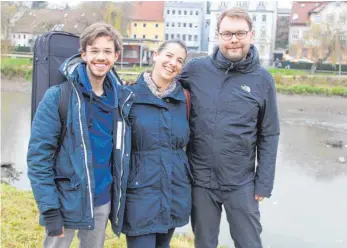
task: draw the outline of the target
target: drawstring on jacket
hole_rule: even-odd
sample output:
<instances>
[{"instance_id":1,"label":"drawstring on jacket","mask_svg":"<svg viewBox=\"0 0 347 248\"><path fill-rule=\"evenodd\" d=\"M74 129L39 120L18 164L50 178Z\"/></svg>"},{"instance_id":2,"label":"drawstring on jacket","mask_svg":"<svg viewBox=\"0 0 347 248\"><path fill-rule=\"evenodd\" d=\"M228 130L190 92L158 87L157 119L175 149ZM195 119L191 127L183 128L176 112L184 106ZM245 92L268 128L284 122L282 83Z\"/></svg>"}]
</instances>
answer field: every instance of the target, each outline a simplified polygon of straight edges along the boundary
<instances>
[{"instance_id":1,"label":"drawstring on jacket","mask_svg":"<svg viewBox=\"0 0 347 248\"><path fill-rule=\"evenodd\" d=\"M90 114L88 122L88 128L92 128L93 124L92 120L93 122L93 96L91 90L89 93L89 104Z\"/></svg>"},{"instance_id":2,"label":"drawstring on jacket","mask_svg":"<svg viewBox=\"0 0 347 248\"><path fill-rule=\"evenodd\" d=\"M235 64L231 62L229 67L228 68L225 73L225 75L231 70L234 68Z\"/></svg>"}]
</instances>

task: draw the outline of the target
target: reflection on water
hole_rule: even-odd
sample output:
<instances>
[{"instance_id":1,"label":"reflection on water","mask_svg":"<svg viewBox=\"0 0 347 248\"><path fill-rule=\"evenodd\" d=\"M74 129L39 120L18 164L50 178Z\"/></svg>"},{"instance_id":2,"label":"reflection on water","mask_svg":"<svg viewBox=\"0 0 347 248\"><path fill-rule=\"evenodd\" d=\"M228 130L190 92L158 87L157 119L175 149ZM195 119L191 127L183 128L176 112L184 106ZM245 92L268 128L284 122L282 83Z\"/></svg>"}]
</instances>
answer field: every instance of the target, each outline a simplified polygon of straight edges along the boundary
<instances>
[{"instance_id":1,"label":"reflection on water","mask_svg":"<svg viewBox=\"0 0 347 248\"><path fill-rule=\"evenodd\" d=\"M275 185L272 197L261 203L261 208L263 231L262 235L264 248L337 248L347 247L347 229L345 225L347 221L347 164L338 162L338 157L347 157L347 148L343 146L347 143L347 100L336 98L307 98L279 96L279 103L281 122L281 132ZM4 92L2 96L2 108L1 112L2 122L1 148L2 156L2 163L13 163L17 171L22 173L18 181L12 183L17 187L29 189L30 185L26 175L26 155L30 129L30 95L19 93L10 93ZM222 246L233 247L225 215L223 212L219 239ZM326 141L342 141L344 145L340 148L334 148L326 145ZM188 232L192 229L188 225L177 230L180 232Z\"/></svg>"},{"instance_id":2,"label":"reflection on water","mask_svg":"<svg viewBox=\"0 0 347 248\"><path fill-rule=\"evenodd\" d=\"M26 155L27 151L31 125L30 120L31 99L29 94L9 92L2 92L1 95L1 157L1 163L13 163L17 171L22 173L18 181L13 182L13 185L19 188L28 189L30 188L30 184L26 174Z\"/></svg>"},{"instance_id":3,"label":"reflection on water","mask_svg":"<svg viewBox=\"0 0 347 248\"><path fill-rule=\"evenodd\" d=\"M11 163L5 163L1 164L1 177L0 182L3 183L9 184L13 184L17 181L18 181L22 173L22 172L17 171L13 164Z\"/></svg>"}]
</instances>

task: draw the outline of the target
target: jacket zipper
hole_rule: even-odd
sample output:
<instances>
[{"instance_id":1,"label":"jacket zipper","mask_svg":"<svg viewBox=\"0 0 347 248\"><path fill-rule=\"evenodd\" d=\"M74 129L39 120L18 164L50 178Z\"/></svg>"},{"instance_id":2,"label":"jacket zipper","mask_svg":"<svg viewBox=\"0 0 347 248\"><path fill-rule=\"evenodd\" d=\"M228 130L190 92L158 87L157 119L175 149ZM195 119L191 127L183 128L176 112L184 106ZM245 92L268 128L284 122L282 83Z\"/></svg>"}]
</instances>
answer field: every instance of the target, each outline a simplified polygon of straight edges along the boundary
<instances>
[{"instance_id":1,"label":"jacket zipper","mask_svg":"<svg viewBox=\"0 0 347 248\"><path fill-rule=\"evenodd\" d=\"M133 93L131 92L127 98L124 102L121 110L122 124L123 122L122 129L123 133L122 137L121 154L121 175L119 184L120 190L119 199L116 216L116 224L118 224L119 220L119 212L121 203L122 193L122 186L123 168L124 148L125 140L124 135L125 137L125 130L126 130L124 118L123 114L123 110L124 106L130 98Z\"/></svg>"},{"instance_id":2,"label":"jacket zipper","mask_svg":"<svg viewBox=\"0 0 347 248\"><path fill-rule=\"evenodd\" d=\"M93 207L93 199L91 190L90 177L87 160L87 151L85 143L83 131L82 127L81 114L81 101L76 88L75 87L73 83L72 85L76 93L78 101L79 117L79 121L81 133L82 143L84 152L85 164L87 174L88 192L89 190L90 204L91 216L93 219L94 214Z\"/></svg>"}]
</instances>

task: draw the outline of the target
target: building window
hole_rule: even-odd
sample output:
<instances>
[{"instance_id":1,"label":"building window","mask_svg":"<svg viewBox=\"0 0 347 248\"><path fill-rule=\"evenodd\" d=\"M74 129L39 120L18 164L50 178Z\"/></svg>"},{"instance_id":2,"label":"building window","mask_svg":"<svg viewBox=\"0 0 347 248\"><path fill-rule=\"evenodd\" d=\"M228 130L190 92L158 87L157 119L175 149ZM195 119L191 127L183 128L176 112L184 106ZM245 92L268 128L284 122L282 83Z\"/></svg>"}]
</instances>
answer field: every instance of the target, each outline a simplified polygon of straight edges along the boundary
<instances>
[{"instance_id":1,"label":"building window","mask_svg":"<svg viewBox=\"0 0 347 248\"><path fill-rule=\"evenodd\" d=\"M189 23L189 27L192 28L193 24L192 26L192 23Z\"/></svg>"},{"instance_id":2,"label":"building window","mask_svg":"<svg viewBox=\"0 0 347 248\"><path fill-rule=\"evenodd\" d=\"M264 55L265 53L265 46L264 45L260 45L260 49L259 50L261 55Z\"/></svg>"},{"instance_id":3,"label":"building window","mask_svg":"<svg viewBox=\"0 0 347 248\"><path fill-rule=\"evenodd\" d=\"M169 27L169 23L167 21L166 23L166 27Z\"/></svg>"},{"instance_id":4,"label":"building window","mask_svg":"<svg viewBox=\"0 0 347 248\"><path fill-rule=\"evenodd\" d=\"M321 21L321 16L320 15L316 15L315 17L315 21L318 25Z\"/></svg>"},{"instance_id":5,"label":"building window","mask_svg":"<svg viewBox=\"0 0 347 248\"><path fill-rule=\"evenodd\" d=\"M136 34L134 34L133 37L135 40L137 38Z\"/></svg>"},{"instance_id":6,"label":"building window","mask_svg":"<svg viewBox=\"0 0 347 248\"><path fill-rule=\"evenodd\" d=\"M179 9L178 14L181 15L182 13L181 9L180 11Z\"/></svg>"},{"instance_id":7,"label":"building window","mask_svg":"<svg viewBox=\"0 0 347 248\"><path fill-rule=\"evenodd\" d=\"M261 38L266 38L267 36L266 31L264 28L261 32Z\"/></svg>"},{"instance_id":8,"label":"building window","mask_svg":"<svg viewBox=\"0 0 347 248\"><path fill-rule=\"evenodd\" d=\"M167 14L170 14L170 10L167 10Z\"/></svg>"},{"instance_id":9,"label":"building window","mask_svg":"<svg viewBox=\"0 0 347 248\"><path fill-rule=\"evenodd\" d=\"M187 15L187 11L185 9L184 14L185 15Z\"/></svg>"},{"instance_id":10,"label":"building window","mask_svg":"<svg viewBox=\"0 0 347 248\"><path fill-rule=\"evenodd\" d=\"M194 41L198 41L198 35L194 35Z\"/></svg>"},{"instance_id":11,"label":"building window","mask_svg":"<svg viewBox=\"0 0 347 248\"><path fill-rule=\"evenodd\" d=\"M171 34L171 39L174 39L174 34Z\"/></svg>"},{"instance_id":12,"label":"building window","mask_svg":"<svg viewBox=\"0 0 347 248\"><path fill-rule=\"evenodd\" d=\"M173 21L172 26L173 27L175 27L175 23Z\"/></svg>"},{"instance_id":13,"label":"building window","mask_svg":"<svg viewBox=\"0 0 347 248\"><path fill-rule=\"evenodd\" d=\"M262 21L265 22L266 22L266 15L262 15Z\"/></svg>"},{"instance_id":14,"label":"building window","mask_svg":"<svg viewBox=\"0 0 347 248\"><path fill-rule=\"evenodd\" d=\"M265 9L266 5L265 6L265 1L259 1L257 5L257 9Z\"/></svg>"},{"instance_id":15,"label":"building window","mask_svg":"<svg viewBox=\"0 0 347 248\"><path fill-rule=\"evenodd\" d=\"M336 7L340 7L340 1L336 1L335 3Z\"/></svg>"},{"instance_id":16,"label":"building window","mask_svg":"<svg viewBox=\"0 0 347 248\"><path fill-rule=\"evenodd\" d=\"M181 23L178 23L178 27L181 27Z\"/></svg>"},{"instance_id":17,"label":"building window","mask_svg":"<svg viewBox=\"0 0 347 248\"><path fill-rule=\"evenodd\" d=\"M144 40L146 37L146 35L141 36L143 37Z\"/></svg>"},{"instance_id":18,"label":"building window","mask_svg":"<svg viewBox=\"0 0 347 248\"><path fill-rule=\"evenodd\" d=\"M137 23L134 23L134 27L137 27Z\"/></svg>"},{"instance_id":19,"label":"building window","mask_svg":"<svg viewBox=\"0 0 347 248\"><path fill-rule=\"evenodd\" d=\"M182 37L183 41L186 41L186 36L185 33Z\"/></svg>"},{"instance_id":20,"label":"building window","mask_svg":"<svg viewBox=\"0 0 347 248\"><path fill-rule=\"evenodd\" d=\"M155 24L155 27L158 28L159 26L159 24Z\"/></svg>"},{"instance_id":21,"label":"building window","mask_svg":"<svg viewBox=\"0 0 347 248\"><path fill-rule=\"evenodd\" d=\"M176 13L175 10L172 10L172 14L174 15Z\"/></svg>"},{"instance_id":22,"label":"building window","mask_svg":"<svg viewBox=\"0 0 347 248\"><path fill-rule=\"evenodd\" d=\"M15 39L15 35L13 33L13 39Z\"/></svg>"},{"instance_id":23,"label":"building window","mask_svg":"<svg viewBox=\"0 0 347 248\"><path fill-rule=\"evenodd\" d=\"M183 27L186 27L186 23L183 23Z\"/></svg>"},{"instance_id":24,"label":"building window","mask_svg":"<svg viewBox=\"0 0 347 248\"><path fill-rule=\"evenodd\" d=\"M176 37L178 39L180 39L180 34L177 34Z\"/></svg>"},{"instance_id":25,"label":"building window","mask_svg":"<svg viewBox=\"0 0 347 248\"><path fill-rule=\"evenodd\" d=\"M332 14L328 14L326 17L327 22L331 24L334 23L334 15Z\"/></svg>"},{"instance_id":26,"label":"building window","mask_svg":"<svg viewBox=\"0 0 347 248\"><path fill-rule=\"evenodd\" d=\"M22 38L21 37L19 33L18 35L18 39Z\"/></svg>"},{"instance_id":27,"label":"building window","mask_svg":"<svg viewBox=\"0 0 347 248\"><path fill-rule=\"evenodd\" d=\"M192 39L192 35L188 35L188 41L191 41Z\"/></svg>"},{"instance_id":28,"label":"building window","mask_svg":"<svg viewBox=\"0 0 347 248\"><path fill-rule=\"evenodd\" d=\"M249 2L247 1L237 1L237 7L244 8L248 8L249 4Z\"/></svg>"},{"instance_id":29,"label":"building window","mask_svg":"<svg viewBox=\"0 0 347 248\"><path fill-rule=\"evenodd\" d=\"M292 38L295 40L299 39L299 31L298 30L294 30L292 34Z\"/></svg>"},{"instance_id":30,"label":"building window","mask_svg":"<svg viewBox=\"0 0 347 248\"><path fill-rule=\"evenodd\" d=\"M198 15L199 15L199 11L196 11L195 14Z\"/></svg>"},{"instance_id":31,"label":"building window","mask_svg":"<svg viewBox=\"0 0 347 248\"><path fill-rule=\"evenodd\" d=\"M256 15L253 15L252 18L253 22L256 22Z\"/></svg>"},{"instance_id":32,"label":"building window","mask_svg":"<svg viewBox=\"0 0 347 248\"><path fill-rule=\"evenodd\" d=\"M146 27L146 23L145 24L144 22L143 27Z\"/></svg>"},{"instance_id":33,"label":"building window","mask_svg":"<svg viewBox=\"0 0 347 248\"><path fill-rule=\"evenodd\" d=\"M168 40L169 39L169 35L167 34L165 34L165 40Z\"/></svg>"},{"instance_id":34,"label":"building window","mask_svg":"<svg viewBox=\"0 0 347 248\"><path fill-rule=\"evenodd\" d=\"M155 35L155 39L158 40L158 35Z\"/></svg>"},{"instance_id":35,"label":"building window","mask_svg":"<svg viewBox=\"0 0 347 248\"><path fill-rule=\"evenodd\" d=\"M190 11L190 15L193 15L193 11Z\"/></svg>"},{"instance_id":36,"label":"building window","mask_svg":"<svg viewBox=\"0 0 347 248\"><path fill-rule=\"evenodd\" d=\"M26 39L26 35L22 35L25 37L22 38Z\"/></svg>"}]
</instances>

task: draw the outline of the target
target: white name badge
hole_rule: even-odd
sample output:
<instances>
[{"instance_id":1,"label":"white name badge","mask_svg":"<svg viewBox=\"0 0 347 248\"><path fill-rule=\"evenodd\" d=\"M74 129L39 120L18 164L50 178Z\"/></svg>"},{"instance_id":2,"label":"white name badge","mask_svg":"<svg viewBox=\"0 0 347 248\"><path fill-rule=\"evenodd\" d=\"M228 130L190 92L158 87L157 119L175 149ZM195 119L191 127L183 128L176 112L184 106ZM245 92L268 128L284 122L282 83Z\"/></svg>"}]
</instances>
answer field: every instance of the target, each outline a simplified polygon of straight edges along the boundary
<instances>
[{"instance_id":1,"label":"white name badge","mask_svg":"<svg viewBox=\"0 0 347 248\"><path fill-rule=\"evenodd\" d=\"M122 133L122 127L123 123L120 121L118 121L117 124L117 136L116 145L116 149L121 149Z\"/></svg>"}]
</instances>

